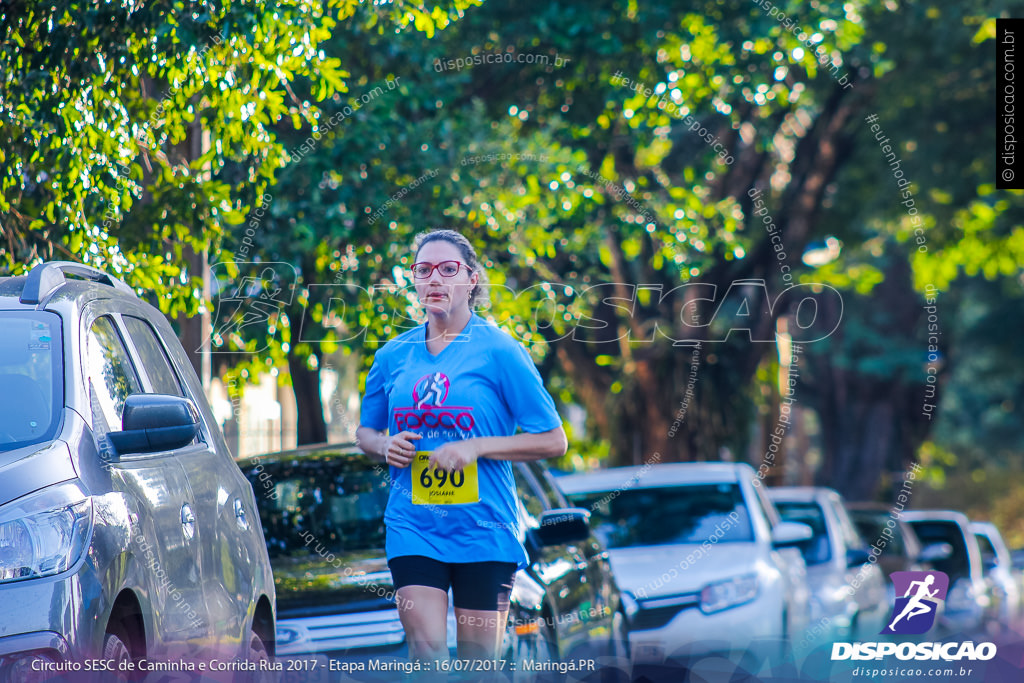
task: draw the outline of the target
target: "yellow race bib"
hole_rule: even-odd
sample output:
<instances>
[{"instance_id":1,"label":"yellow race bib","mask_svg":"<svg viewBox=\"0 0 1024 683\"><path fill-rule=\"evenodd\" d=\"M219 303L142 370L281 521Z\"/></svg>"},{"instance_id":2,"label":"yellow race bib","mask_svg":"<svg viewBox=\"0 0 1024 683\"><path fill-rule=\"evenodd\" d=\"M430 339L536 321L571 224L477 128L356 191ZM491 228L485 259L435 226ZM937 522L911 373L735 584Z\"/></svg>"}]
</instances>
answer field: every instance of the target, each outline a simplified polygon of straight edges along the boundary
<instances>
[{"instance_id":1,"label":"yellow race bib","mask_svg":"<svg viewBox=\"0 0 1024 683\"><path fill-rule=\"evenodd\" d=\"M479 501L478 467L475 461L461 471L449 472L429 467L430 451L417 451L412 464L412 503L420 505L428 504L437 505L475 503Z\"/></svg>"}]
</instances>

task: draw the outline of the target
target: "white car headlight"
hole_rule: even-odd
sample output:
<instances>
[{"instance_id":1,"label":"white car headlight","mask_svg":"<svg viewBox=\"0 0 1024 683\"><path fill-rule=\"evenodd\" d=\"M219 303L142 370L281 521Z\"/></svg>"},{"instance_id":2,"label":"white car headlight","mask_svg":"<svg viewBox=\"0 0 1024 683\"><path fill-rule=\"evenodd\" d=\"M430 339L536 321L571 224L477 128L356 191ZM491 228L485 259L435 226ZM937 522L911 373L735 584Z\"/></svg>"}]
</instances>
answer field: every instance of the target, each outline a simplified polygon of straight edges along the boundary
<instances>
[{"instance_id":1,"label":"white car headlight","mask_svg":"<svg viewBox=\"0 0 1024 683\"><path fill-rule=\"evenodd\" d=\"M47 576L63 572L76 564L88 547L92 529L92 501L73 485L58 485L0 507L0 583L4 583Z\"/></svg>"},{"instance_id":2,"label":"white car headlight","mask_svg":"<svg viewBox=\"0 0 1024 683\"><path fill-rule=\"evenodd\" d=\"M756 574L748 574L705 585L701 591L700 609L705 613L712 613L738 606L751 601L757 597L759 591L758 578Z\"/></svg>"}]
</instances>

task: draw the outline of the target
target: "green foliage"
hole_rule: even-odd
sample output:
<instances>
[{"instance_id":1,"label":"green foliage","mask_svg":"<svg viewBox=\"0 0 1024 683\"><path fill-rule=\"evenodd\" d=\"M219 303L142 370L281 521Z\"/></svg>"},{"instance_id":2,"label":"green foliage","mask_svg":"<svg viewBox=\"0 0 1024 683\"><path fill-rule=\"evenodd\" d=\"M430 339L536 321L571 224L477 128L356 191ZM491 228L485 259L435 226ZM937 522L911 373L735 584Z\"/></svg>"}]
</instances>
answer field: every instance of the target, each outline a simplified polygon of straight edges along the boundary
<instances>
[{"instance_id":1,"label":"green foliage","mask_svg":"<svg viewBox=\"0 0 1024 683\"><path fill-rule=\"evenodd\" d=\"M410 25L429 33L448 24L466 2L441 3L428 7L401 2L369 8L353 0L330 0L324 4L298 0L281 5L166 2L96 7L73 2L23 3L0 24L0 220L5 241L0 250L4 268L17 273L42 258L69 258L112 269L146 292L168 313L193 315L199 308L197 273L189 271L186 250L218 252L230 227L241 223L286 162L276 128L283 119L295 126L314 121L318 112L307 93L323 100L348 91L348 74L338 56L328 56L322 48L342 20L383 31L386 24L400 31Z\"/></svg>"},{"instance_id":2,"label":"green foliage","mask_svg":"<svg viewBox=\"0 0 1024 683\"><path fill-rule=\"evenodd\" d=\"M756 375L776 349L736 339L704 345L696 394L678 437L665 434L684 396L691 355L655 331L677 328L683 305L660 296L685 283L713 284L722 293L738 278L764 279L772 296L784 286L774 249L749 196L759 188L781 234L794 279L841 288L847 306L841 335L810 348L808 358L829 361L809 374L802 403L841 416L852 433L870 431L870 411L839 410L834 395L859 396L875 405L923 388L921 294L929 284L943 292L943 414L931 436L962 455L992 448L1007 457L1019 447L1006 429L1019 414L1012 326L995 324L1020 306L1019 273L1024 257L1021 193L996 192L991 181L994 17L1007 9L991 2L773 2L773 12L747 1L672 3L562 0L523 9L506 1L445 0L431 5L295 1L286 5L152 3L127 8L27 3L0 25L0 251L7 269L17 272L39 258L72 257L120 272L170 314L194 315L202 304L193 251L228 265L217 284L225 292L249 271L234 260L283 263L298 274L295 301L266 321L215 341L241 377L272 368L321 368L335 352L363 353L364 371L376 347L421 315L407 291L412 237L428 227L454 227L466 233L484 256L493 286L491 316L527 344L563 404L585 404L589 429L572 437L581 452L639 463L657 449L666 459L717 458L723 446L742 454L765 376ZM865 116L876 114L912 185L915 214L911 216ZM901 406L887 463L896 472L927 433ZM806 245L832 236L844 245L839 259L818 269L800 263ZM498 54L544 56L529 62L484 63L479 57Z\"/></svg>"}]
</instances>

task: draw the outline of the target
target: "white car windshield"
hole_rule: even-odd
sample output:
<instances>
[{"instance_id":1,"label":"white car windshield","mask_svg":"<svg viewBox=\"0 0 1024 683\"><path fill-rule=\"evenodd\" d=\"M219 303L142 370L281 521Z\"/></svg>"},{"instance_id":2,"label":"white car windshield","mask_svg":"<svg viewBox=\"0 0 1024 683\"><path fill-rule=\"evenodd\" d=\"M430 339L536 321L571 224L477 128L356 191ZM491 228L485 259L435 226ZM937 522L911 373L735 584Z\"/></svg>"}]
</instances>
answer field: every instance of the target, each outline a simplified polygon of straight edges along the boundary
<instances>
[{"instance_id":1,"label":"white car windshield","mask_svg":"<svg viewBox=\"0 0 1024 683\"><path fill-rule=\"evenodd\" d=\"M698 544L716 537L716 543L751 542L753 537L747 505L737 484L721 483L579 493L568 496L574 505L592 511L591 524L596 534L608 548L614 548L674 544Z\"/></svg>"}]
</instances>

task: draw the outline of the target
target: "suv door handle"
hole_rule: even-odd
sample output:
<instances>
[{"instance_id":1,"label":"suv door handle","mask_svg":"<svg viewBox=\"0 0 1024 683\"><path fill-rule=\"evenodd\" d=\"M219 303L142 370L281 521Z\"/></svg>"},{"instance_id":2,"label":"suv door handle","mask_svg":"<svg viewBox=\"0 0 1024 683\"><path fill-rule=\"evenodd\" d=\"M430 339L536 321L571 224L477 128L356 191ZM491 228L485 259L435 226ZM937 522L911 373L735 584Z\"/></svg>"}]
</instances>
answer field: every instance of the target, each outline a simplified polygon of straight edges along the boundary
<instances>
[{"instance_id":1,"label":"suv door handle","mask_svg":"<svg viewBox=\"0 0 1024 683\"><path fill-rule=\"evenodd\" d=\"M191 507L188 503L182 504L181 513L181 520L183 532L186 540L190 540L194 537L195 529L195 516Z\"/></svg>"},{"instance_id":2,"label":"suv door handle","mask_svg":"<svg viewBox=\"0 0 1024 683\"><path fill-rule=\"evenodd\" d=\"M234 512L238 526L243 530L248 528L248 522L245 510L244 505L240 498L235 498L233 504Z\"/></svg>"}]
</instances>

